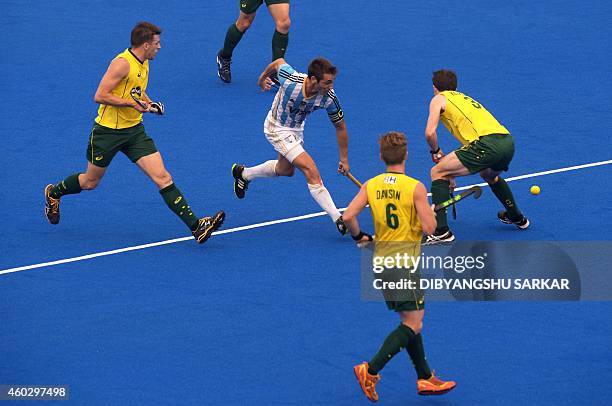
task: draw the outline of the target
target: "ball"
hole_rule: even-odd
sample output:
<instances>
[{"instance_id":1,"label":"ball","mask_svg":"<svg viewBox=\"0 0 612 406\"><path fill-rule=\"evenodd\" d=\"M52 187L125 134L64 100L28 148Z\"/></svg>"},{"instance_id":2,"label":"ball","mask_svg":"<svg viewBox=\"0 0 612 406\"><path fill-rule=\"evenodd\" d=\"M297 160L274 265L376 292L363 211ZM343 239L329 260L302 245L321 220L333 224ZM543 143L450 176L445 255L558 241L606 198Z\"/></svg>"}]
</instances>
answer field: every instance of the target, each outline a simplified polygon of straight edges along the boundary
<instances>
[{"instance_id":1,"label":"ball","mask_svg":"<svg viewBox=\"0 0 612 406\"><path fill-rule=\"evenodd\" d=\"M531 194L536 195L540 194L540 187L536 185L532 185L530 189Z\"/></svg>"}]
</instances>

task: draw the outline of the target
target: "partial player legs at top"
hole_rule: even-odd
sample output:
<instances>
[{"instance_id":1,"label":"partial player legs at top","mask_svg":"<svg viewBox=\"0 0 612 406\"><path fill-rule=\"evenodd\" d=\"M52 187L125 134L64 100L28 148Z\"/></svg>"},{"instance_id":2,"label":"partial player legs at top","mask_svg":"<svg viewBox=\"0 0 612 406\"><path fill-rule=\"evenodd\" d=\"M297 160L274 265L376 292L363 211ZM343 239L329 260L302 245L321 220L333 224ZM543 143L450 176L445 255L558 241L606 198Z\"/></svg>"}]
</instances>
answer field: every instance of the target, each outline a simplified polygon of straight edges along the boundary
<instances>
[{"instance_id":1,"label":"partial player legs at top","mask_svg":"<svg viewBox=\"0 0 612 406\"><path fill-rule=\"evenodd\" d=\"M221 80L227 83L231 83L231 64L233 52L245 33L254 21L256 15L256 11L263 2L262 0L242 0L240 3L240 13L237 20L228 27L225 38L223 48L217 53L217 61L218 75ZM272 60L284 57L288 43L288 35L291 23L289 15L290 6L288 0L266 0L266 4L275 24L275 29L272 39Z\"/></svg>"},{"instance_id":2,"label":"partial player legs at top","mask_svg":"<svg viewBox=\"0 0 612 406\"><path fill-rule=\"evenodd\" d=\"M275 23L275 30L272 39L272 61L280 58L284 58L289 39L289 31L291 23L289 15L289 2L285 3L269 4L268 9Z\"/></svg>"}]
</instances>

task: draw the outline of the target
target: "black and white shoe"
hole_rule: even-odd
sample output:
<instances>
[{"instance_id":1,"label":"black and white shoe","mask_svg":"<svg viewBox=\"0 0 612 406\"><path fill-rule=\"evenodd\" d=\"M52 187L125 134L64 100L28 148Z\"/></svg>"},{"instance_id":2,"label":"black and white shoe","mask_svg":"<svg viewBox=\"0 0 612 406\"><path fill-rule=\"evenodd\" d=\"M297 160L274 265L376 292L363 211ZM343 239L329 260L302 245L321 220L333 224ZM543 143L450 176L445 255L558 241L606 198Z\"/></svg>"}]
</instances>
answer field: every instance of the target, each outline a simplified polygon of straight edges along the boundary
<instances>
[{"instance_id":1,"label":"black and white shoe","mask_svg":"<svg viewBox=\"0 0 612 406\"><path fill-rule=\"evenodd\" d=\"M244 165L233 164L232 169L232 175L234 179L234 190L235 194L239 199L243 199L245 197L246 191L250 182L242 177L242 173L245 168Z\"/></svg>"},{"instance_id":2,"label":"black and white shoe","mask_svg":"<svg viewBox=\"0 0 612 406\"><path fill-rule=\"evenodd\" d=\"M222 211L218 211L213 217L204 217L199 219L196 229L192 231L193 236L199 244L203 244L205 242L209 239L213 232L219 229L223 223L226 214Z\"/></svg>"},{"instance_id":3,"label":"black and white shoe","mask_svg":"<svg viewBox=\"0 0 612 406\"><path fill-rule=\"evenodd\" d=\"M455 240L454 234L450 230L446 230L448 231L442 233L436 234L436 233L423 237L422 241L422 245L435 245L449 243Z\"/></svg>"},{"instance_id":4,"label":"black and white shoe","mask_svg":"<svg viewBox=\"0 0 612 406\"><path fill-rule=\"evenodd\" d=\"M223 82L227 83L231 83L231 67L230 69L231 62L231 58L225 59L221 54L222 51L220 50L216 58L217 65L218 71L218 76Z\"/></svg>"},{"instance_id":5,"label":"black and white shoe","mask_svg":"<svg viewBox=\"0 0 612 406\"><path fill-rule=\"evenodd\" d=\"M337 228L341 235L345 235L348 231L348 227L347 226L344 222L342 218L342 216L340 216L335 222L335 224Z\"/></svg>"},{"instance_id":6,"label":"black and white shoe","mask_svg":"<svg viewBox=\"0 0 612 406\"><path fill-rule=\"evenodd\" d=\"M519 229L523 230L528 228L530 224L529 220L523 215L520 220L516 221L512 221L508 216L507 212L505 211L502 211L498 212L498 218L502 223L507 224L513 224Z\"/></svg>"}]
</instances>

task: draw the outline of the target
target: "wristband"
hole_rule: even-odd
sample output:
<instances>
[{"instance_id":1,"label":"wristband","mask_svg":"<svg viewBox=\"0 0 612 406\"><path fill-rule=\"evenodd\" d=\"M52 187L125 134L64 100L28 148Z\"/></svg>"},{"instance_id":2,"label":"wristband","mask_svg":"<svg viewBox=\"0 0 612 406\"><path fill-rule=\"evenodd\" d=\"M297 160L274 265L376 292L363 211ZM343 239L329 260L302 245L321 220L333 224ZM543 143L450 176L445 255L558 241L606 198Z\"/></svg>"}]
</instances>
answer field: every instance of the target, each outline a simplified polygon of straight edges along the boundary
<instances>
[{"instance_id":1,"label":"wristband","mask_svg":"<svg viewBox=\"0 0 612 406\"><path fill-rule=\"evenodd\" d=\"M359 234L356 236L351 236L354 241L358 241L362 239L366 234L362 231L360 230Z\"/></svg>"},{"instance_id":2,"label":"wristband","mask_svg":"<svg viewBox=\"0 0 612 406\"><path fill-rule=\"evenodd\" d=\"M440 152L440 147L439 147L434 151L430 150L429 152L432 154L436 154Z\"/></svg>"}]
</instances>

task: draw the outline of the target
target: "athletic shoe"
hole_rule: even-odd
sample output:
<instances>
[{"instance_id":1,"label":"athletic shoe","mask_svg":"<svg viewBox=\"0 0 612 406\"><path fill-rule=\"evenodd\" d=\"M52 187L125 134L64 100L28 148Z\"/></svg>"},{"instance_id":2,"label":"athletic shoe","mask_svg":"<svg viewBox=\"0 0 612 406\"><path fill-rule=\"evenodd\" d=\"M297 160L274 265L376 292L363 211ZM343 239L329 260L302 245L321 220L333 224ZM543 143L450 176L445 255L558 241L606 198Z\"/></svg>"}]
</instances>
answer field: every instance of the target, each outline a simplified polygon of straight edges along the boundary
<instances>
[{"instance_id":1,"label":"athletic shoe","mask_svg":"<svg viewBox=\"0 0 612 406\"><path fill-rule=\"evenodd\" d=\"M529 227L530 223L528 219L524 216L522 216L520 220L516 221L512 221L508 216L506 211L501 211L499 212L498 213L498 218L502 223L507 224L513 224L518 228L522 230L526 229Z\"/></svg>"},{"instance_id":2,"label":"athletic shoe","mask_svg":"<svg viewBox=\"0 0 612 406\"><path fill-rule=\"evenodd\" d=\"M50 196L50 193L54 185L50 184L45 187L44 191L45 199L45 215L50 224L58 224L60 220L60 213L59 209L60 199L56 199Z\"/></svg>"},{"instance_id":3,"label":"athletic shoe","mask_svg":"<svg viewBox=\"0 0 612 406\"><path fill-rule=\"evenodd\" d=\"M239 199L243 199L245 197L246 191L250 182L242 177L242 173L245 168L244 165L233 164L232 169L232 175L234 178L234 190L235 194Z\"/></svg>"},{"instance_id":4,"label":"athletic shoe","mask_svg":"<svg viewBox=\"0 0 612 406\"><path fill-rule=\"evenodd\" d=\"M211 236L213 231L215 231L220 228L223 223L226 214L222 211L218 211L213 217L204 217L199 219L197 227L192 233L197 242L200 244L204 243Z\"/></svg>"},{"instance_id":5,"label":"athletic shoe","mask_svg":"<svg viewBox=\"0 0 612 406\"><path fill-rule=\"evenodd\" d=\"M425 236L422 239L422 245L437 245L442 244L449 243L455 240L454 234L450 230L446 230L448 231L438 234L435 233L431 235Z\"/></svg>"},{"instance_id":6,"label":"athletic shoe","mask_svg":"<svg viewBox=\"0 0 612 406\"><path fill-rule=\"evenodd\" d=\"M345 235L348 231L348 227L347 226L344 222L341 216L335 221L335 224L338 230L341 234L341 235Z\"/></svg>"},{"instance_id":7,"label":"athletic shoe","mask_svg":"<svg viewBox=\"0 0 612 406\"><path fill-rule=\"evenodd\" d=\"M369 374L368 371L369 364L366 362L361 363L361 364L354 366L354 373L357 379L362 390L368 399L373 402L378 402L379 397L376 391L375 387L377 383L381 378L380 374L374 375Z\"/></svg>"},{"instance_id":8,"label":"athletic shoe","mask_svg":"<svg viewBox=\"0 0 612 406\"><path fill-rule=\"evenodd\" d=\"M217 55L216 59L218 70L218 76L223 82L227 83L231 83L231 71L230 66L231 62L231 58L227 59L221 56L221 49Z\"/></svg>"},{"instance_id":9,"label":"athletic shoe","mask_svg":"<svg viewBox=\"0 0 612 406\"><path fill-rule=\"evenodd\" d=\"M451 381L443 381L435 376L432 370L432 376L428 379L418 379L416 383L417 385L417 390L419 395L441 395L446 393L450 391L455 388L457 382Z\"/></svg>"}]
</instances>

